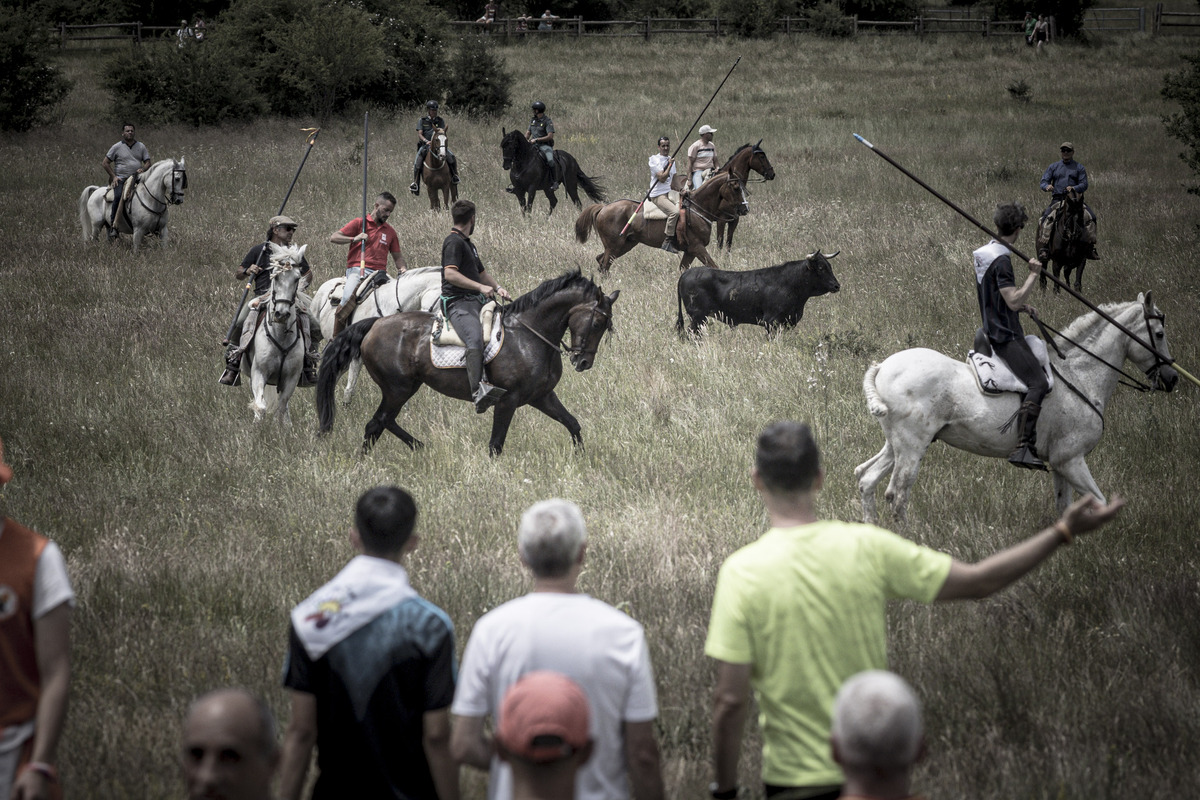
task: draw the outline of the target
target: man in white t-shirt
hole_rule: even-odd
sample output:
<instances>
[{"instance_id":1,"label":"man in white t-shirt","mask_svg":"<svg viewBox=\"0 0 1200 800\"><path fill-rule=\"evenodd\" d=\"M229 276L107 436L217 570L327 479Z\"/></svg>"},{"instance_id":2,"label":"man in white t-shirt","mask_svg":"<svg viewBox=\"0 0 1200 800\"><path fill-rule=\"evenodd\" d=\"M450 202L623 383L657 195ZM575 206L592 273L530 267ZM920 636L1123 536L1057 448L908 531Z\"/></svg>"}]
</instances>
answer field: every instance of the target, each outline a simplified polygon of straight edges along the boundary
<instances>
[{"instance_id":1,"label":"man in white t-shirt","mask_svg":"<svg viewBox=\"0 0 1200 800\"><path fill-rule=\"evenodd\" d=\"M667 215L665 234L662 249L672 253L678 253L682 251L675 236L679 212L678 206L671 201L669 194L676 171L675 161L670 155L670 141L668 137L663 136L658 139L658 152L650 156L648 161L651 177L651 185L647 199Z\"/></svg>"},{"instance_id":2,"label":"man in white t-shirt","mask_svg":"<svg viewBox=\"0 0 1200 800\"><path fill-rule=\"evenodd\" d=\"M65 719L70 676L69 651L69 620L75 600L60 549L52 542L0 513L0 798L49 798L62 796L53 759ZM3 444L0 440L0 487L10 481L14 474L4 460Z\"/></svg>"},{"instance_id":3,"label":"man in white t-shirt","mask_svg":"<svg viewBox=\"0 0 1200 800\"><path fill-rule=\"evenodd\" d=\"M703 184L705 171L716 170L719 164L719 160L716 154L713 136L717 131L708 125L702 125L699 130L700 138L691 145L688 150L689 168L692 189L698 189Z\"/></svg>"},{"instance_id":4,"label":"man in white t-shirt","mask_svg":"<svg viewBox=\"0 0 1200 800\"><path fill-rule=\"evenodd\" d=\"M507 689L530 671L549 670L568 676L585 690L591 711L590 732L595 745L593 755L579 770L576 780L577 800L661 800L663 789L654 722L657 716L656 692L643 628L639 623L607 604L576 591L576 583L584 562L587 529L577 505L557 498L537 503L524 512L517 537L521 560L531 571L535 582L530 593L500 606L478 619L466 647L451 712L456 717L450 751L459 762L490 771L488 800L508 800L513 794L511 769L498 758L483 723L490 715L494 728L504 725L499 712Z\"/></svg>"}]
</instances>

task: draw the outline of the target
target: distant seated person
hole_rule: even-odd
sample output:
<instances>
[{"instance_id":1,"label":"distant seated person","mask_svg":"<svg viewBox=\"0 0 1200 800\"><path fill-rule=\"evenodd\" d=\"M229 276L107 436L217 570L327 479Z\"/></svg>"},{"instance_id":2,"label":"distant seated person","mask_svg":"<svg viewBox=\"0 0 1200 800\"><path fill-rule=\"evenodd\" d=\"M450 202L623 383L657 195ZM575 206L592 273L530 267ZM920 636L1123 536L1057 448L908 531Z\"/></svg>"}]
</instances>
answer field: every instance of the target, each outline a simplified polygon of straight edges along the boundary
<instances>
[{"instance_id":1,"label":"distant seated person","mask_svg":"<svg viewBox=\"0 0 1200 800\"><path fill-rule=\"evenodd\" d=\"M911 797L910 782L913 766L924 756L924 741L920 704L909 685L894 673L882 670L869 670L854 675L843 684L834 701L831 740L833 759L843 769L844 779L840 797L858 800L896 800Z\"/></svg>"},{"instance_id":2,"label":"distant seated person","mask_svg":"<svg viewBox=\"0 0 1200 800\"><path fill-rule=\"evenodd\" d=\"M495 21L498 9L498 5L494 0L490 0L485 6L483 15L474 22L481 24L489 28Z\"/></svg>"},{"instance_id":3,"label":"distant seated person","mask_svg":"<svg viewBox=\"0 0 1200 800\"><path fill-rule=\"evenodd\" d=\"M505 694L500 711L500 722L493 738L497 755L512 768L512 800L576 800L576 772L592 755L593 743L589 733L589 707L587 697L579 685L564 675L550 671L534 671L523 676Z\"/></svg>"},{"instance_id":4,"label":"distant seated person","mask_svg":"<svg viewBox=\"0 0 1200 800\"><path fill-rule=\"evenodd\" d=\"M550 9L546 9L540 18L538 30L543 31L547 31L552 30L552 23L560 18L551 13Z\"/></svg>"}]
</instances>

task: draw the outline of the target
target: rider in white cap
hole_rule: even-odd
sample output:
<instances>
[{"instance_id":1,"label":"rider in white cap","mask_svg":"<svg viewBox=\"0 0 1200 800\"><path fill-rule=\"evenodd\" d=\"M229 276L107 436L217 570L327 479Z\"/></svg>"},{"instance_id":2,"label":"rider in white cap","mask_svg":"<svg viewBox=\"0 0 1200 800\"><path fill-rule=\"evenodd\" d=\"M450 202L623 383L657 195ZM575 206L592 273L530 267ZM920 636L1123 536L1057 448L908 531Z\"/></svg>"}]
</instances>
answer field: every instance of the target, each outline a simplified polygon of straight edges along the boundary
<instances>
[{"instance_id":1,"label":"rider in white cap","mask_svg":"<svg viewBox=\"0 0 1200 800\"><path fill-rule=\"evenodd\" d=\"M712 135L718 131L707 124L701 126L699 130L700 138L691 145L688 150L688 168L693 189L698 189L704 181L704 175L709 170L716 170L719 166L719 159L716 154Z\"/></svg>"}]
</instances>

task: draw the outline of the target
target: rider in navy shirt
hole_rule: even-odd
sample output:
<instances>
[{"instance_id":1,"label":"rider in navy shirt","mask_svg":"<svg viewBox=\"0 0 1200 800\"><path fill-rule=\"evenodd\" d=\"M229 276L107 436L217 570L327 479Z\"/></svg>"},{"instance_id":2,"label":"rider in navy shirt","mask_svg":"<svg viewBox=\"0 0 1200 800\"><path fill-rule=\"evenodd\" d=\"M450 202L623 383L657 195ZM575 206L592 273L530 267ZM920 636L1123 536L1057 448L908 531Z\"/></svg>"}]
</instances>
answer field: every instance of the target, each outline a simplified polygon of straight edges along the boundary
<instances>
[{"instance_id":1,"label":"rider in navy shirt","mask_svg":"<svg viewBox=\"0 0 1200 800\"><path fill-rule=\"evenodd\" d=\"M1047 223L1047 218L1066 198L1069 189L1082 199L1088 188L1088 177L1085 167L1074 159L1074 145L1068 141L1060 145L1061 160L1049 165L1042 176L1040 187L1042 191L1052 193L1051 202L1042 213L1038 236L1038 257L1044 262L1050 257L1047 251L1052 231L1052 225ZM1088 258L1093 260L1100 259L1096 247L1096 215L1085 202L1084 206L1085 222L1085 235L1091 247Z\"/></svg>"}]
</instances>

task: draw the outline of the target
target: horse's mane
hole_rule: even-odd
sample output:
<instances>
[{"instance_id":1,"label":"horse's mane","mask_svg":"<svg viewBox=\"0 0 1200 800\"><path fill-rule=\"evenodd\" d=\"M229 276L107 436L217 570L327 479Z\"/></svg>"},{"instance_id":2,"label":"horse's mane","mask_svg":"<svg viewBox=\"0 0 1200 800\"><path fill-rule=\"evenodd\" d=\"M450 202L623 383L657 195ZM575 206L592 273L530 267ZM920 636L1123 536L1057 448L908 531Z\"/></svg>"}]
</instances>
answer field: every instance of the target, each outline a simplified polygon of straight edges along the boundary
<instances>
[{"instance_id":1,"label":"horse's mane","mask_svg":"<svg viewBox=\"0 0 1200 800\"><path fill-rule=\"evenodd\" d=\"M1099 314L1093 311L1080 316L1070 323L1058 338L1060 346L1066 347L1070 344L1064 340L1069 339L1082 343L1086 343L1086 335L1090 333L1093 337L1096 332L1104 329L1096 323L1103 321ZM1113 302L1102 305L1098 307L1112 317L1116 318L1131 305L1136 305L1136 301L1127 301L1125 302Z\"/></svg>"},{"instance_id":2,"label":"horse's mane","mask_svg":"<svg viewBox=\"0 0 1200 800\"><path fill-rule=\"evenodd\" d=\"M739 153L753 146L749 143L746 143L737 149L727 160L718 171L725 170Z\"/></svg>"},{"instance_id":3,"label":"horse's mane","mask_svg":"<svg viewBox=\"0 0 1200 800\"><path fill-rule=\"evenodd\" d=\"M272 266L272 277L285 269L285 265L298 265L304 257L304 252L307 246L289 245L285 246L274 242L269 242L270 248L270 262Z\"/></svg>"},{"instance_id":4,"label":"horse's mane","mask_svg":"<svg viewBox=\"0 0 1200 800\"><path fill-rule=\"evenodd\" d=\"M564 290L577 287L585 289L597 289L596 285L589 279L582 276L580 270L576 269L555 278L547 280L533 290L519 297L505 309L505 313L512 314L521 313L535 306L550 296Z\"/></svg>"}]
</instances>

